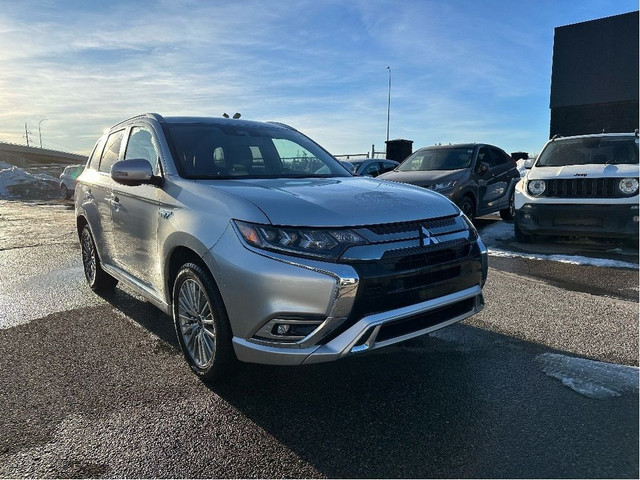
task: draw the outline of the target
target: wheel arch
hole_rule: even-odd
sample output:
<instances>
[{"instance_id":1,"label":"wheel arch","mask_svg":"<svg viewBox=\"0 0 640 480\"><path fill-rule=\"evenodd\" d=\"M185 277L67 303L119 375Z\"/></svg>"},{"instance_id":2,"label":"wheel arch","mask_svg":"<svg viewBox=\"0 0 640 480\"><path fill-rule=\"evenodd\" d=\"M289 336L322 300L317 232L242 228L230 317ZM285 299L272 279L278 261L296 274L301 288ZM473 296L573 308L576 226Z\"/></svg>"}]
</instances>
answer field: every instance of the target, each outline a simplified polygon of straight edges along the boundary
<instances>
[{"instance_id":1,"label":"wheel arch","mask_svg":"<svg viewBox=\"0 0 640 480\"><path fill-rule=\"evenodd\" d=\"M187 263L193 263L204 269L211 277L215 284L215 280L210 269L200 254L199 254L193 249L183 245L179 245L172 249L168 256L165 266L165 279L166 299L168 300L168 304L172 304L172 296L173 286L181 266Z\"/></svg>"}]
</instances>

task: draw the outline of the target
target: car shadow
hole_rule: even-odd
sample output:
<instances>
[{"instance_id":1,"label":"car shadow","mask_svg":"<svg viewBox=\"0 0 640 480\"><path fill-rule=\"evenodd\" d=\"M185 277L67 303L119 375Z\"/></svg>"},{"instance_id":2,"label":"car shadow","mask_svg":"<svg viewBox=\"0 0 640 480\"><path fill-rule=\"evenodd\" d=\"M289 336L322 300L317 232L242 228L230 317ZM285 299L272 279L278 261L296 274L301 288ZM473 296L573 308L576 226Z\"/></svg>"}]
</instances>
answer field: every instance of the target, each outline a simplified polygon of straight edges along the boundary
<instances>
[{"instance_id":1,"label":"car shadow","mask_svg":"<svg viewBox=\"0 0 640 480\"><path fill-rule=\"evenodd\" d=\"M213 385L205 385L211 392L212 400L221 399L284 446L290 457L283 460L277 452L264 452L264 462L307 462L322 476L333 478L534 477L638 477L638 393L602 401L584 397L544 373L536 360L551 349L461 323L453 325L439 332L365 354L329 363L295 367L240 364L233 374ZM119 288L102 298L144 328L163 340L171 351L180 354L171 318L132 293Z\"/></svg>"}]
</instances>

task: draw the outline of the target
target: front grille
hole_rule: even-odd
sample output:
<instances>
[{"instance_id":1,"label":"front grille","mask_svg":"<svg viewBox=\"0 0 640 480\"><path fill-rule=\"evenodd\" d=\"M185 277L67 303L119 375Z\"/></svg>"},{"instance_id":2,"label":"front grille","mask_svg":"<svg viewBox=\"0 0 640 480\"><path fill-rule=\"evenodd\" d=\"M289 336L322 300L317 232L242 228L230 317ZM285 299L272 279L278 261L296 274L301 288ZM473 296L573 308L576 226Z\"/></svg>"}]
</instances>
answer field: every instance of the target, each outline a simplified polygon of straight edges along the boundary
<instances>
[{"instance_id":1,"label":"front grille","mask_svg":"<svg viewBox=\"0 0 640 480\"><path fill-rule=\"evenodd\" d=\"M405 307L441 297L482 284L482 258L478 245L465 239L462 243L455 241L444 244L448 248L426 247L393 251L379 261L351 262L359 277L358 292L350 315L338 328L321 341L325 343L339 335L365 316Z\"/></svg>"},{"instance_id":2,"label":"front grille","mask_svg":"<svg viewBox=\"0 0 640 480\"><path fill-rule=\"evenodd\" d=\"M607 198L622 197L626 196L619 191L618 186L621 178L578 178L576 179L554 179L546 180L546 189L544 195L548 197L561 198Z\"/></svg>"},{"instance_id":3,"label":"front grille","mask_svg":"<svg viewBox=\"0 0 640 480\"><path fill-rule=\"evenodd\" d=\"M408 232L417 232L423 227L424 227L430 230L435 230L453 226L456 224L457 215L451 216L419 221L379 225L367 227L369 230L378 235L385 235Z\"/></svg>"},{"instance_id":4,"label":"front grille","mask_svg":"<svg viewBox=\"0 0 640 480\"><path fill-rule=\"evenodd\" d=\"M417 247L386 251L382 258L382 263L391 270L400 272L422 268L429 266L435 266L461 259L469 255L471 245L469 241L461 238L453 241L429 247Z\"/></svg>"}]
</instances>

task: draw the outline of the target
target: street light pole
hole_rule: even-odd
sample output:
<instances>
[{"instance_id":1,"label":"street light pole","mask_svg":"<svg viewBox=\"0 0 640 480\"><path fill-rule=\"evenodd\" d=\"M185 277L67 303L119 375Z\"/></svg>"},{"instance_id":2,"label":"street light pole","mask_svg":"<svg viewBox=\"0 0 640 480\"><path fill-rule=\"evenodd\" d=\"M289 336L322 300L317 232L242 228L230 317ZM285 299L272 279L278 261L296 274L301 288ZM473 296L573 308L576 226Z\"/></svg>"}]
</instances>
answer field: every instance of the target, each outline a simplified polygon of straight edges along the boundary
<instances>
[{"instance_id":1,"label":"street light pole","mask_svg":"<svg viewBox=\"0 0 640 480\"><path fill-rule=\"evenodd\" d=\"M39 136L40 144L40 148L42 148L42 144L41 129L41 124L44 120L45 121L49 119L41 119L38 124Z\"/></svg>"},{"instance_id":2,"label":"street light pole","mask_svg":"<svg viewBox=\"0 0 640 480\"><path fill-rule=\"evenodd\" d=\"M387 128L386 137L387 143L389 140L389 134L390 112L390 104L391 82L391 70L389 66L386 67L389 73L388 82L388 98L387 119Z\"/></svg>"}]
</instances>

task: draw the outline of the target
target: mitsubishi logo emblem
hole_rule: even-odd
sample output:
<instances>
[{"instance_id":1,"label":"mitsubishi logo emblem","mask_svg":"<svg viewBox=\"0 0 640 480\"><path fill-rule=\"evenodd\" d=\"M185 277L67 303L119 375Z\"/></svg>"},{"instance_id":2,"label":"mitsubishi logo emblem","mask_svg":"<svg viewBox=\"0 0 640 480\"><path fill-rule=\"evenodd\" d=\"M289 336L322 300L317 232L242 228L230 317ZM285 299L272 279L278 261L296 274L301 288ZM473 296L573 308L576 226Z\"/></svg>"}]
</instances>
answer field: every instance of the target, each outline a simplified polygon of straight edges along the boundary
<instances>
[{"instance_id":1,"label":"mitsubishi logo emblem","mask_svg":"<svg viewBox=\"0 0 640 480\"><path fill-rule=\"evenodd\" d=\"M419 231L420 246L422 247L432 245L438 244L439 242L437 238L432 236L430 231L426 227L422 226Z\"/></svg>"}]
</instances>

